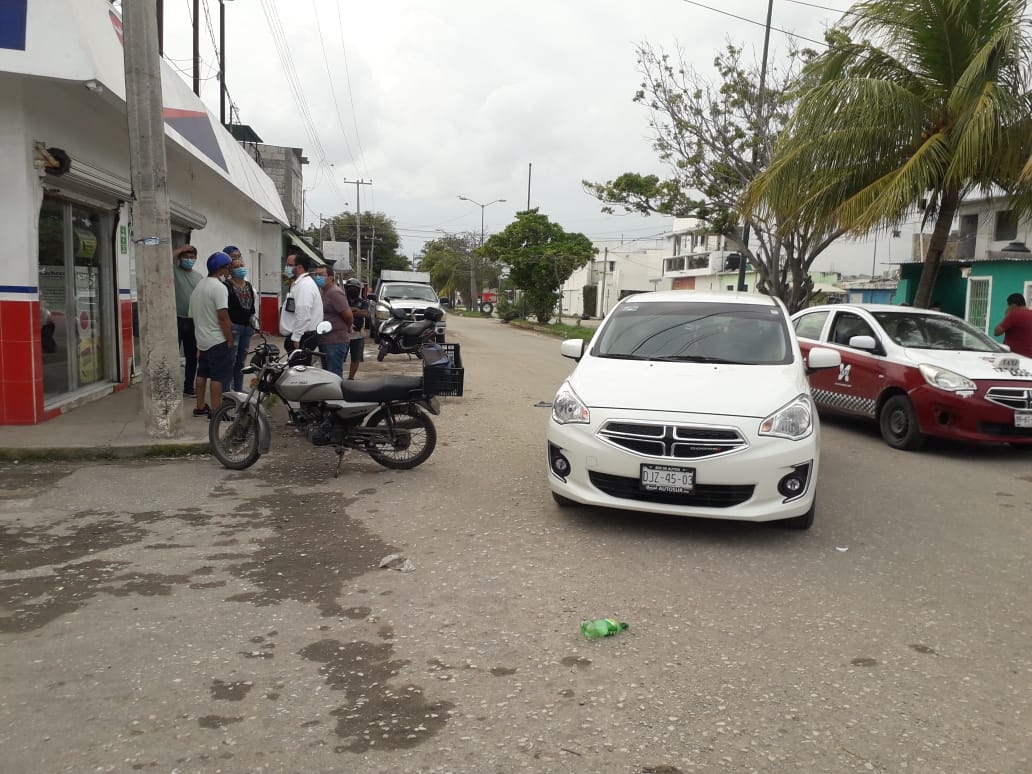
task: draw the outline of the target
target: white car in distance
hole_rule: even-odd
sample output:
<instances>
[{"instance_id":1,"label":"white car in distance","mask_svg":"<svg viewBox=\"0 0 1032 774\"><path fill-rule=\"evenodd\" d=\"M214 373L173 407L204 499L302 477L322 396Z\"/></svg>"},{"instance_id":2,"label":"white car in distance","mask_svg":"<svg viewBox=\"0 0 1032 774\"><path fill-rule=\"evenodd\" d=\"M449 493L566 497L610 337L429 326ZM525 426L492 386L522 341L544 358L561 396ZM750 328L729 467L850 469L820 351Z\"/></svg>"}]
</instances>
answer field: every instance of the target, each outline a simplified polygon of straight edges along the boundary
<instances>
[{"instance_id":1,"label":"white car in distance","mask_svg":"<svg viewBox=\"0 0 1032 774\"><path fill-rule=\"evenodd\" d=\"M814 523L821 429L806 377L809 370L838 367L841 354L829 348L814 348L805 364L783 303L771 297L753 294L664 291L627 296L612 309L588 345L579 338L563 341L560 353L579 362L555 396L547 433L547 476L554 499L562 506L579 504L679 516L762 522L779 521L792 528L807 529Z\"/></svg>"}]
</instances>

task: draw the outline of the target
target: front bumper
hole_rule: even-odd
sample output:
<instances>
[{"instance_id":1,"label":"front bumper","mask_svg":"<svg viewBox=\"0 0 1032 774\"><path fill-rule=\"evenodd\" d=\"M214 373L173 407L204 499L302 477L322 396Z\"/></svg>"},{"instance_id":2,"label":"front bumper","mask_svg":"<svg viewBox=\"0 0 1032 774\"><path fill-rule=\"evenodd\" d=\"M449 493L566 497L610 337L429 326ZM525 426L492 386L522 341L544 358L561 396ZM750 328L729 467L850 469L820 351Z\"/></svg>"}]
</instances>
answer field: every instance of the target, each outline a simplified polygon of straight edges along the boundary
<instances>
[{"instance_id":1,"label":"front bumper","mask_svg":"<svg viewBox=\"0 0 1032 774\"><path fill-rule=\"evenodd\" d=\"M818 472L819 430L799 441L757 435L760 419L657 413L649 416L648 421L700 427L734 428L746 443L739 449L710 457L673 459L637 453L607 441L597 433L609 421L632 421L640 419L592 408L592 423L560 425L549 417L546 466L550 489L556 494L581 504L677 516L764 522L791 518L805 514L813 504ZM644 492L639 484L642 463L695 468L695 487L691 494ZM802 470L805 465L805 488L789 497L778 491L779 481ZM568 461L570 470L564 476L557 473L552 458L558 453Z\"/></svg>"},{"instance_id":2,"label":"front bumper","mask_svg":"<svg viewBox=\"0 0 1032 774\"><path fill-rule=\"evenodd\" d=\"M1021 400L1016 400L1013 408L986 399L986 392L991 389L1012 391L1016 397L1024 392L1028 399L1023 404L1027 407L1032 399L1032 387L1025 383L979 383L975 394L967 398L926 385L921 386L911 391L910 397L915 409L922 432L933 436L964 441L1032 444L1032 428L1016 427L1015 422L1015 408L1020 408Z\"/></svg>"}]
</instances>

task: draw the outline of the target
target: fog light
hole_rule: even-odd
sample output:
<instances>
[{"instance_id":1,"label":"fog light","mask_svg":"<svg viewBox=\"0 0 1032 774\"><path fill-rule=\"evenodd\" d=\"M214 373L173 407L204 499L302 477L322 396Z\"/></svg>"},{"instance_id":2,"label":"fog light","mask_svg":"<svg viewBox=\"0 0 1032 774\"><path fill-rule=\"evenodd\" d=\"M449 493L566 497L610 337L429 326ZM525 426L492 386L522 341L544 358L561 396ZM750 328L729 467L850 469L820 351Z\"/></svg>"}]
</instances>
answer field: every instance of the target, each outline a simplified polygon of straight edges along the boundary
<instances>
[{"instance_id":1,"label":"fog light","mask_svg":"<svg viewBox=\"0 0 1032 774\"><path fill-rule=\"evenodd\" d=\"M788 501L799 498L806 492L811 466L809 462L801 465L794 466L793 471L780 480L777 488L779 493Z\"/></svg>"},{"instance_id":2,"label":"fog light","mask_svg":"<svg viewBox=\"0 0 1032 774\"><path fill-rule=\"evenodd\" d=\"M561 449L553 444L549 444L549 454L550 468L555 475L564 481L571 471L572 467L568 459L562 454Z\"/></svg>"}]
</instances>

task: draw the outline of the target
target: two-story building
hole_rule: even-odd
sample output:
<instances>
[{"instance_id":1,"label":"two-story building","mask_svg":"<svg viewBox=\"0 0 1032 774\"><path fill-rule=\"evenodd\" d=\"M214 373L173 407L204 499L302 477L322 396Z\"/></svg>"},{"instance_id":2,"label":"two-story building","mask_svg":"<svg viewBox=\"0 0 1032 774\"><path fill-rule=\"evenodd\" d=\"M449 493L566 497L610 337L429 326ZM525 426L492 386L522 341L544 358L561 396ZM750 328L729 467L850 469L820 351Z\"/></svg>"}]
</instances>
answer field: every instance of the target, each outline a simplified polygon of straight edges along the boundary
<instances>
[{"instance_id":1,"label":"two-story building","mask_svg":"<svg viewBox=\"0 0 1032 774\"><path fill-rule=\"evenodd\" d=\"M960 316L980 330L990 333L1005 314L1007 295L1021 292L1032 307L1032 253L1028 246L1032 237L1032 219L1019 220L1005 198L998 195L964 200L958 210L958 228L950 237L932 293L932 301L939 304L944 311ZM894 299L895 303L912 303L923 271L925 241L915 243L911 262L900 265L900 280Z\"/></svg>"}]
</instances>

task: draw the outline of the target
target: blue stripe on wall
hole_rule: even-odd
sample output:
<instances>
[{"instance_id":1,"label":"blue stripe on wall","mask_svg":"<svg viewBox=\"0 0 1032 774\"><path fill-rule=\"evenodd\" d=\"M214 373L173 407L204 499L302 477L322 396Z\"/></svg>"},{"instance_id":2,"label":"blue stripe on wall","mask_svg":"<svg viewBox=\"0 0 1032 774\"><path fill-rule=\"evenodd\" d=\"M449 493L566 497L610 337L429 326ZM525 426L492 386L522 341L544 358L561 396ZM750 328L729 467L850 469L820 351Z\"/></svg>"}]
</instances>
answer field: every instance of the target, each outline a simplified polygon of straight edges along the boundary
<instances>
[{"instance_id":1,"label":"blue stripe on wall","mask_svg":"<svg viewBox=\"0 0 1032 774\"><path fill-rule=\"evenodd\" d=\"M0 0L0 48L25 51L26 46L26 34L27 0Z\"/></svg>"},{"instance_id":2,"label":"blue stripe on wall","mask_svg":"<svg viewBox=\"0 0 1032 774\"><path fill-rule=\"evenodd\" d=\"M0 285L0 292L5 293L16 293L35 294L39 291L37 286L14 286ZM4 0L0 0L0 4L4 2Z\"/></svg>"}]
</instances>

